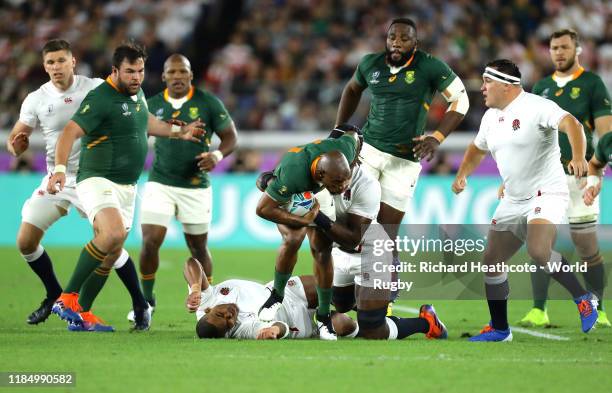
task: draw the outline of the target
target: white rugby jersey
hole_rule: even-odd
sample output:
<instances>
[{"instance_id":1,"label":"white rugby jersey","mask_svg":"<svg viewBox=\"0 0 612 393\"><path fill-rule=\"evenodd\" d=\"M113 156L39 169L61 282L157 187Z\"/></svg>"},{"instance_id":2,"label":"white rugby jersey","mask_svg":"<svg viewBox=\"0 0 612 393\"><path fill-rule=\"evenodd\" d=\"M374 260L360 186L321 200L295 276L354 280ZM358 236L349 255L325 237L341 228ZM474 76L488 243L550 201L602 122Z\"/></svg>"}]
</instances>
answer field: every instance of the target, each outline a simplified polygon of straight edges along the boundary
<instances>
[{"instance_id":1,"label":"white rugby jersey","mask_svg":"<svg viewBox=\"0 0 612 393\"><path fill-rule=\"evenodd\" d=\"M358 165L353 168L351 182L349 187L344 193L337 195L333 195L334 204L336 215L336 221L344 224L348 213L375 220L379 211L381 195L380 184L371 174Z\"/></svg>"},{"instance_id":2,"label":"white rugby jersey","mask_svg":"<svg viewBox=\"0 0 612 393\"><path fill-rule=\"evenodd\" d=\"M89 91L96 87L104 81L98 78L90 78L75 74L73 84L65 91L61 91L54 86L51 81L44 84L37 90L29 94L22 104L19 121L33 128L39 126L43 133L46 145L46 159L48 172L52 173L54 169L56 143L62 130L74 114ZM66 174L68 186L74 185L78 168L80 149L80 141L76 140L73 146L68 160Z\"/></svg>"},{"instance_id":3,"label":"white rugby jersey","mask_svg":"<svg viewBox=\"0 0 612 393\"><path fill-rule=\"evenodd\" d=\"M569 194L567 182L560 158L560 150L558 140L558 123L569 113L562 109L554 102L539 96L522 91L505 109L490 108L486 111L482 119L479 131L474 141L477 148L491 153L496 162L505 187L505 196L511 200L526 200L540 193Z\"/></svg>"}]
</instances>

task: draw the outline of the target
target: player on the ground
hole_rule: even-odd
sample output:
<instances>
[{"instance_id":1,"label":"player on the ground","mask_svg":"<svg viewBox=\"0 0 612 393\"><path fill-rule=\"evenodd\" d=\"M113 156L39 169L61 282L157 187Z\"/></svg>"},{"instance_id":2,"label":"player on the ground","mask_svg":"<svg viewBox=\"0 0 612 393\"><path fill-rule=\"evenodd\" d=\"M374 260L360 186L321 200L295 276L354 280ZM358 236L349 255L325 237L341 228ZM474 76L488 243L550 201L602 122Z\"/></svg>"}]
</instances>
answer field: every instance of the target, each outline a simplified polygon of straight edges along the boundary
<instances>
[{"instance_id":1,"label":"player on the ground","mask_svg":"<svg viewBox=\"0 0 612 393\"><path fill-rule=\"evenodd\" d=\"M550 39L550 56L555 68L555 73L537 82L531 92L553 101L580 121L587 139L586 160L590 160L593 154L593 130L601 135L612 130L612 108L608 91L600 77L591 71L586 71L579 62L579 56L581 49L577 33L572 30L567 29L553 32ZM566 170L570 199L567 214L571 236L579 257L588 264L588 271L583 273L586 285L599 299L597 325L601 327L610 327L611 325L603 308L604 276L604 261L599 249L596 230L599 213L599 202L598 198L591 206L586 206L583 201L582 179L578 179L567 173L565 166L572 158L570 146L566 134L559 134L559 141L561 152L561 160ZM546 309L546 305L550 276L539 270L531 274L534 300L533 307L519 323L524 326L545 326L551 324Z\"/></svg>"},{"instance_id":2,"label":"player on the ground","mask_svg":"<svg viewBox=\"0 0 612 393\"><path fill-rule=\"evenodd\" d=\"M612 132L609 132L601 137L595 149L594 155L589 162L587 186L583 196L583 199L586 205L589 206L596 202L597 198L601 191L603 180L603 175L606 164L612 167Z\"/></svg>"},{"instance_id":3,"label":"player on the ground","mask_svg":"<svg viewBox=\"0 0 612 393\"><path fill-rule=\"evenodd\" d=\"M333 214L330 195L339 194L345 191L351 181L351 166L356 159L360 148L359 137L354 126L341 126L343 135L337 139L329 138L290 149L283 157L273 173L263 173L258 181L259 188L264 192L257 205L257 215L276 224L282 237L282 241L275 264L274 285L267 301L262 306L258 317L264 321L271 321L283 300L285 287L297 262L298 251L306 235L308 235L312 254L314 259L314 274L316 278L319 304L316 315L320 337L325 340L333 340L337 338L331 323L330 307L332 294L333 266L330 253L331 245L326 237L318 228L324 228L330 225ZM310 212L302 217L288 213L282 206L289 201L292 195L307 191L317 193L318 201ZM317 227L309 227L313 222Z\"/></svg>"},{"instance_id":4,"label":"player on the ground","mask_svg":"<svg viewBox=\"0 0 612 393\"><path fill-rule=\"evenodd\" d=\"M83 215L84 208L78 198L75 189L80 150L78 143L73 145L66 163L66 182L63 190L55 194L51 194L46 191L48 181L55 168L54 159L57 140L63 128L74 114L88 92L100 84L104 80L74 74L76 60L72 54L70 45L66 40L55 39L47 42L42 50L44 68L51 80L28 95L22 105L20 116L8 138L7 149L14 155L18 156L28 148L30 135L37 126L41 129L46 143L46 154L48 174L43 179L40 185L25 203L22 210L22 221L17 238L17 244L20 252L32 270L38 275L46 289L46 296L39 307L28 316L27 323L37 324L46 320L51 312L53 304L61 294L62 288L55 275L50 257L40 243L46 230L69 211L72 205ZM144 301L143 296L139 288L134 264L124 249L114 265L117 273L130 293L134 306Z\"/></svg>"},{"instance_id":5,"label":"player on the ground","mask_svg":"<svg viewBox=\"0 0 612 393\"><path fill-rule=\"evenodd\" d=\"M210 284L199 262L193 258L189 258L185 264L184 275L189 285L189 294L186 300L186 306L189 312L195 312L197 320L196 331L199 338L277 339L288 338L310 338L318 336L313 318L317 304L318 304L314 276L293 276L288 280L284 298L273 319L269 322L264 322L258 319L257 314L261 305L269 295L273 282L263 285L252 281L232 279L214 285ZM358 330L356 323L344 314L334 313L331 318L335 328L341 336L354 337Z\"/></svg>"},{"instance_id":6,"label":"player on the ground","mask_svg":"<svg viewBox=\"0 0 612 393\"><path fill-rule=\"evenodd\" d=\"M105 284L113 261L117 259L132 223L136 191L135 185L142 171L147 151L147 130L149 135L182 138L195 141L194 135L200 135L202 123L198 120L184 126L172 125L158 120L148 112L147 105L141 86L144 76L144 64L146 57L144 49L132 42L118 46L113 55L112 72L105 82L88 93L75 114L63 130L57 142L54 173L47 185L47 190L51 195L63 190L66 182L66 165L70 151L75 140L81 137L81 152L77 177L76 191L95 233L94 239L87 244L82 251L73 275L54 306L54 311L70 322L69 330L112 331L112 327L107 325L90 311L95 298ZM142 319L136 318L135 330L147 330L150 322L148 312L141 312L149 306L145 302L135 308L136 315L143 315Z\"/></svg>"},{"instance_id":7,"label":"player on the ground","mask_svg":"<svg viewBox=\"0 0 612 393\"><path fill-rule=\"evenodd\" d=\"M182 223L185 240L192 257L201 262L208 279L212 281L212 263L207 244L209 226L212 215L212 190L208 173L225 157L231 153L236 145L237 135L234 123L220 100L210 93L192 85L193 75L189 61L184 55L172 54L165 62L162 77L167 89L148 99L149 112L161 120L179 120L185 122L193 121L199 118L206 124L203 139L196 143L189 141L158 138L155 142L155 158L143 193L140 218L143 240L140 258L140 272L145 298L153 308L156 304L153 290L159 262L159 250L164 240L169 223L174 216ZM219 149L210 152L209 147L214 133L220 138Z\"/></svg>"},{"instance_id":8,"label":"player on the ground","mask_svg":"<svg viewBox=\"0 0 612 393\"><path fill-rule=\"evenodd\" d=\"M583 332L590 332L597 320L597 298L585 290L572 272L553 268L551 262L567 266L567 261L557 252L552 249L556 235L556 225L561 224L567 210L569 195L567 182L559 156L558 130L567 134L572 152L572 158L568 165L569 173L579 177L586 175L587 165L585 158L586 140L581 125L576 119L553 102L522 90L520 79L521 75L517 66L509 60L502 59L487 63L483 76L482 92L488 109L483 116L478 134L467 150L452 186L452 191L458 194L466 188L468 178L489 150L497 163L505 188L504 195L495 211L488 235L488 241L482 262L499 270L485 272L485 290L491 317L491 321L479 335L471 337L469 341L511 341L512 337L507 318L507 299L509 295L508 274L500 266L514 255L526 241L529 256L565 288L569 291L578 307Z\"/></svg>"},{"instance_id":9,"label":"player on the ground","mask_svg":"<svg viewBox=\"0 0 612 393\"><path fill-rule=\"evenodd\" d=\"M361 154L361 160L364 168L368 169L381 184L382 195L377 221L384 225L391 239L395 239L409 202L413 195L421 168L419 160L423 158L430 160L440 144L461 122L469 107L468 97L462 81L444 62L417 48L417 34L415 22L405 17L392 20L387 32L385 51L366 55L361 61L353 76L344 89L339 106L336 120L337 124L348 122L358 106L363 91L369 87L372 97L368 117L363 129L365 142ZM448 108L436 130L432 135L423 136L429 106L436 91L440 92L449 104ZM393 253L397 264L397 252Z\"/></svg>"}]
</instances>

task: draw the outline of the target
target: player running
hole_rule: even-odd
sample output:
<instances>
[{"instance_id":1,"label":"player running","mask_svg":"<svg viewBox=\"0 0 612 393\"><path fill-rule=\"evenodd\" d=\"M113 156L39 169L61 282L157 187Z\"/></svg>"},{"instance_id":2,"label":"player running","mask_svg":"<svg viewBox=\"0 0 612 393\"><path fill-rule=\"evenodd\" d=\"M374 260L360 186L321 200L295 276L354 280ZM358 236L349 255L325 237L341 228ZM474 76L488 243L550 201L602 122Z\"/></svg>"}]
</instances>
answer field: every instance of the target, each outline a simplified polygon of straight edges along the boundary
<instances>
[{"instance_id":1,"label":"player running","mask_svg":"<svg viewBox=\"0 0 612 393\"><path fill-rule=\"evenodd\" d=\"M258 187L264 192L258 203L256 211L259 216L276 224L282 236L282 240L275 266L274 285L269 297L263 304L259 313L259 318L264 321L271 321L283 300L285 287L297 262L297 253L307 233L315 265L316 288L319 304L316 315L320 337L325 340L337 340L331 321L330 307L332 294L333 265L329 251L331 247L327 238L318 228L326 228L334 217L330 194L342 194L349 185L351 177L351 165L355 162L361 145L355 127L348 125L337 128L343 135L336 139L330 138L290 149L283 157L273 173L263 173L258 180ZM315 193L318 201L310 212L303 217L288 213L281 206L289 201L292 195L307 191ZM313 222L318 227L309 227Z\"/></svg>"},{"instance_id":2,"label":"player running","mask_svg":"<svg viewBox=\"0 0 612 393\"><path fill-rule=\"evenodd\" d=\"M369 114L363 129L365 142L361 154L361 160L365 169L369 170L380 183L382 194L377 221L385 226L390 238L395 240L409 201L413 196L421 169L419 159L431 160L442 141L459 125L469 108L469 100L463 83L447 64L418 48L417 31L415 21L405 18L393 19L387 31L385 51L366 55L359 64L353 76L344 89L338 109L336 123L340 124L348 122L358 106L363 91L368 87L372 97ZM449 105L436 131L427 136L423 136L429 107L436 91L440 92ZM394 263L399 263L397 251L394 251Z\"/></svg>"},{"instance_id":3,"label":"player running","mask_svg":"<svg viewBox=\"0 0 612 393\"><path fill-rule=\"evenodd\" d=\"M84 208L76 193L76 176L79 164L80 148L78 142L71 146L65 166L66 178L63 190L54 194L47 193L47 183L55 169L54 159L57 141L62 130L66 125L90 90L103 83L103 79L93 78L73 74L76 63L69 42L59 39L47 41L42 50L43 65L51 80L35 91L29 94L23 102L19 118L8 138L7 148L12 155L19 156L28 148L30 135L36 127L41 129L46 145L46 156L48 175L43 178L41 184L24 204L22 211L22 221L17 237L17 244L20 252L30 267L39 277L46 289L46 296L39 307L27 317L28 324L37 324L45 321L51 313L53 305L62 292L62 288L55 275L50 257L40 243L46 230L69 212L71 206L75 207L80 214L85 217ZM139 287L134 264L126 251L123 249L113 265L118 275L130 293L134 308L145 302ZM80 288L75 286L74 290L78 292ZM139 314L137 319L141 320L143 316Z\"/></svg>"},{"instance_id":4,"label":"player running","mask_svg":"<svg viewBox=\"0 0 612 393\"><path fill-rule=\"evenodd\" d=\"M561 224L567 210L569 194L566 178L559 157L558 130L567 134L572 151L572 159L568 165L569 172L579 178L586 174L587 164L585 159L586 141L579 122L553 102L522 90L518 66L508 60L496 60L486 65L483 77L482 92L488 109L484 114L478 134L467 150L452 186L452 191L458 194L464 190L469 176L490 150L496 161L505 187L505 194L495 211L488 235L488 241L483 258L483 264L498 266L512 257L526 241L529 256L571 293L579 311L583 332L590 332L597 319L597 298L583 288L573 273L562 269L551 270L550 262L561 263L566 266L567 262L560 254L552 249L556 235L556 225ZM511 341L512 337L507 318L507 300L510 292L506 271L485 272L485 290L491 318L490 322L478 335L471 337L469 341Z\"/></svg>"},{"instance_id":5,"label":"player running","mask_svg":"<svg viewBox=\"0 0 612 393\"><path fill-rule=\"evenodd\" d=\"M106 331L115 330L91 312L92 303L106 282L113 261L117 259L132 223L136 193L136 183L143 169L147 150L147 136L151 135L197 141L193 136L201 134L202 123L197 120L185 126L171 125L158 120L147 111L147 104L141 87L144 77L144 67L146 56L144 49L134 43L120 45L114 52L112 73L104 82L87 94L76 113L64 128L57 142L54 173L47 185L47 193L56 194L64 189L66 182L66 166L70 151L76 139L81 138L81 153L77 177L76 191L95 233L94 239L85 246L80 255L75 271L54 307L59 316L69 321L69 330ZM137 330L147 330L150 322L146 302L143 297L144 304L140 304L135 311L137 315L145 316L133 326ZM136 275L134 284L139 285Z\"/></svg>"}]
</instances>

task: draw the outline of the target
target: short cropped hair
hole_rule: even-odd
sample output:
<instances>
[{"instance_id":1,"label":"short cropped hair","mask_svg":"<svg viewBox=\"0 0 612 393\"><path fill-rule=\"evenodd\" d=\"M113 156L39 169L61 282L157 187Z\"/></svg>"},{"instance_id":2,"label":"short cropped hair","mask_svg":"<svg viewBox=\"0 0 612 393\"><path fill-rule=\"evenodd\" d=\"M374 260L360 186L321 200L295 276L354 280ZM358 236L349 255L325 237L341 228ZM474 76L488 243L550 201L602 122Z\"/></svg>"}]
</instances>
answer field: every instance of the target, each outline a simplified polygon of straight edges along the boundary
<instances>
[{"instance_id":1,"label":"short cropped hair","mask_svg":"<svg viewBox=\"0 0 612 393\"><path fill-rule=\"evenodd\" d=\"M202 339L207 338L224 338L224 333L219 330L216 326L208 322L205 317L200 318L196 326L196 333L198 337Z\"/></svg>"},{"instance_id":2,"label":"short cropped hair","mask_svg":"<svg viewBox=\"0 0 612 393\"><path fill-rule=\"evenodd\" d=\"M47 42L46 42L42 49L42 54L44 57L47 53L52 52L54 52L62 50L67 50L65 51L71 52L71 47L69 42L65 40L61 39L53 39Z\"/></svg>"},{"instance_id":3,"label":"short cropped hair","mask_svg":"<svg viewBox=\"0 0 612 393\"><path fill-rule=\"evenodd\" d=\"M141 58L146 61L147 56L145 47L137 43L130 41L122 44L116 48L113 55L112 62L113 67L118 69L123 61L126 60L131 64Z\"/></svg>"},{"instance_id":4,"label":"short cropped hair","mask_svg":"<svg viewBox=\"0 0 612 393\"><path fill-rule=\"evenodd\" d=\"M391 22L388 28L388 30L395 24L404 24L412 27L415 31L416 33L417 29L416 24L413 19L407 18L396 18L391 21Z\"/></svg>"},{"instance_id":5,"label":"short cropped hair","mask_svg":"<svg viewBox=\"0 0 612 393\"><path fill-rule=\"evenodd\" d=\"M516 77L521 79L521 74L519 69L517 65L510 60L506 59L496 59L486 64L486 67L490 67L495 69L508 75Z\"/></svg>"},{"instance_id":6,"label":"short cropped hair","mask_svg":"<svg viewBox=\"0 0 612 393\"><path fill-rule=\"evenodd\" d=\"M551 34L549 41L553 40L551 39L559 38L564 36L569 35L576 47L580 46L578 33L575 30L571 29L562 29L556 31Z\"/></svg>"}]
</instances>

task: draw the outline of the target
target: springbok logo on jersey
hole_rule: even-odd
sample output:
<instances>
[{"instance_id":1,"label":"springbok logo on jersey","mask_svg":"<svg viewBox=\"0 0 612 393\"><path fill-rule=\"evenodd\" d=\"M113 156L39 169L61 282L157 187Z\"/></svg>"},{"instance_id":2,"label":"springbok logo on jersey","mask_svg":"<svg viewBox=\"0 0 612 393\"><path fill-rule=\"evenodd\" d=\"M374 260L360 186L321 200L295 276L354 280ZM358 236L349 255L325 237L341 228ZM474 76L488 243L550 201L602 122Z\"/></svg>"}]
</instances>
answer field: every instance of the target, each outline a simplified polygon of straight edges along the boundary
<instances>
[{"instance_id":1,"label":"springbok logo on jersey","mask_svg":"<svg viewBox=\"0 0 612 393\"><path fill-rule=\"evenodd\" d=\"M123 103L121 106L122 112L123 110L122 115L125 116L130 116L131 114L130 110L129 112L129 107L127 103Z\"/></svg>"},{"instance_id":2,"label":"springbok logo on jersey","mask_svg":"<svg viewBox=\"0 0 612 393\"><path fill-rule=\"evenodd\" d=\"M414 82L415 78L415 71L411 70L413 71L407 71L405 75L405 79L404 79L407 84L411 84Z\"/></svg>"},{"instance_id":3,"label":"springbok logo on jersey","mask_svg":"<svg viewBox=\"0 0 612 393\"><path fill-rule=\"evenodd\" d=\"M189 117L194 120L198 118L199 116L199 108L197 107L190 107L189 110Z\"/></svg>"},{"instance_id":4,"label":"springbok logo on jersey","mask_svg":"<svg viewBox=\"0 0 612 393\"><path fill-rule=\"evenodd\" d=\"M372 73L371 78L369 82L371 84L378 84L379 82L378 78L380 75L380 71L376 71Z\"/></svg>"},{"instance_id":5,"label":"springbok logo on jersey","mask_svg":"<svg viewBox=\"0 0 612 393\"><path fill-rule=\"evenodd\" d=\"M518 119L514 119L512 123L512 127L514 131L518 130L520 127L520 120Z\"/></svg>"},{"instance_id":6,"label":"springbok logo on jersey","mask_svg":"<svg viewBox=\"0 0 612 393\"><path fill-rule=\"evenodd\" d=\"M580 96L580 87L572 87L570 94L570 97L575 100L576 99Z\"/></svg>"}]
</instances>

